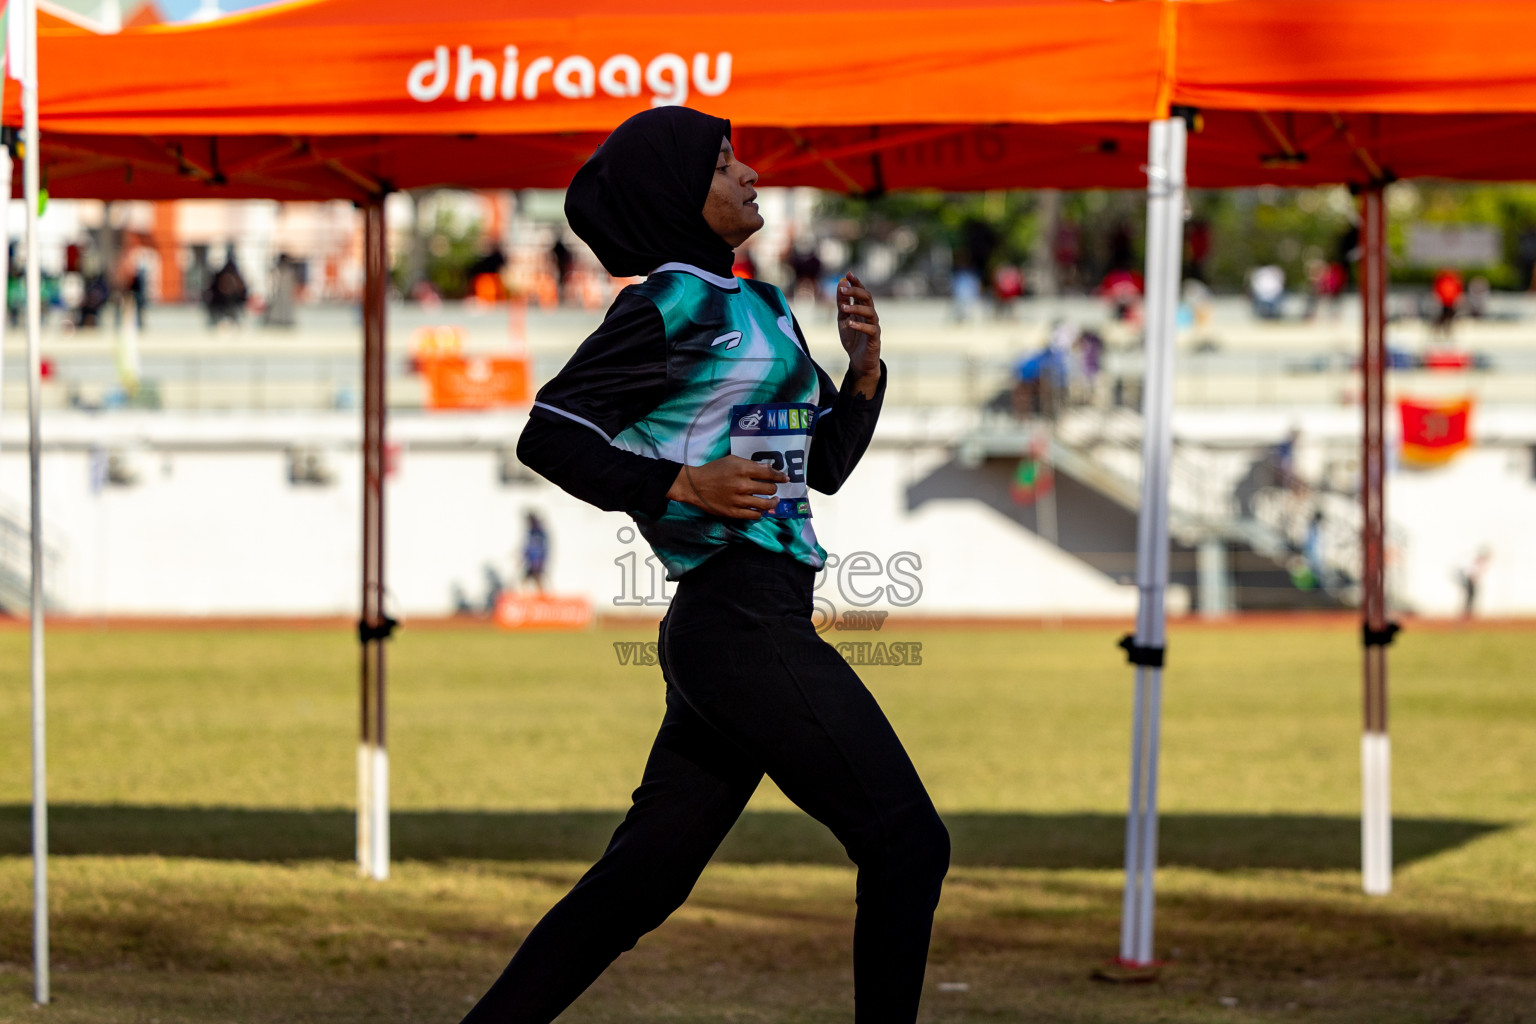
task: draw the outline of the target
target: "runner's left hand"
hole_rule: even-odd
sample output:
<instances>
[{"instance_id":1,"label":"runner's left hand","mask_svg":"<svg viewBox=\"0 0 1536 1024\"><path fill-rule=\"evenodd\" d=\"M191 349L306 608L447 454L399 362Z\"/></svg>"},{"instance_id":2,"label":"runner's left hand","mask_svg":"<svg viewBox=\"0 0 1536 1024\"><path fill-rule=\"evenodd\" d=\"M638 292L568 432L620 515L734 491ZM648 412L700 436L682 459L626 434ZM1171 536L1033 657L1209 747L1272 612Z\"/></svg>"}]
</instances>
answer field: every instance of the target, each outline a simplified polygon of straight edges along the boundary
<instances>
[{"instance_id":1,"label":"runner's left hand","mask_svg":"<svg viewBox=\"0 0 1536 1024\"><path fill-rule=\"evenodd\" d=\"M837 286L837 321L840 340L850 359L850 372L858 379L857 390L867 397L873 397L880 375L881 327L871 294L854 273L848 272Z\"/></svg>"}]
</instances>

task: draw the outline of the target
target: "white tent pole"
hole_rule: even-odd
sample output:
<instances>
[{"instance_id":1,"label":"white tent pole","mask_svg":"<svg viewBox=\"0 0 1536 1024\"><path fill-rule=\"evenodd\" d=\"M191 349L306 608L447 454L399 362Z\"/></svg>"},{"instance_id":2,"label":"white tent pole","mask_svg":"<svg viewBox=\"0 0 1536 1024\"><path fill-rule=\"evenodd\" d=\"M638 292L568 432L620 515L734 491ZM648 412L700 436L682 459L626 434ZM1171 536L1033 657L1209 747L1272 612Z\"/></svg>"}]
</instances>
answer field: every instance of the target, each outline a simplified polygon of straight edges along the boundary
<instances>
[{"instance_id":1,"label":"white tent pole","mask_svg":"<svg viewBox=\"0 0 1536 1024\"><path fill-rule=\"evenodd\" d=\"M1172 452L1172 431L1174 334L1181 266L1185 160L1187 128L1184 119L1177 117L1151 123L1149 137L1146 267L1143 473L1138 532L1137 573L1139 600L1136 632L1124 642L1136 670L1135 719L1133 729L1130 805L1126 829L1126 874L1119 962L1134 967L1153 965L1154 874L1157 858L1157 799L1162 669L1166 644L1165 597L1168 580L1168 491Z\"/></svg>"},{"instance_id":2,"label":"white tent pole","mask_svg":"<svg viewBox=\"0 0 1536 1024\"><path fill-rule=\"evenodd\" d=\"M1142 805L1144 752L1145 688L1143 682L1143 668L1137 667L1135 681L1131 757L1130 802L1126 823L1125 858L1125 884L1123 897L1120 951L1120 962L1133 963L1141 904L1139 897L1141 886L1142 817L1139 811Z\"/></svg>"},{"instance_id":3,"label":"white tent pole","mask_svg":"<svg viewBox=\"0 0 1536 1024\"><path fill-rule=\"evenodd\" d=\"M43 551L41 531L40 488L40 272L38 254L38 205L40 189L38 126L36 24L36 0L14 0L25 5L20 12L26 36L21 80L23 89L24 201L26 208L26 320L28 375L31 587L30 608L32 731L32 831L34 870L34 999L39 1005L50 1002L47 806L46 769L46 721L44 648Z\"/></svg>"}]
</instances>

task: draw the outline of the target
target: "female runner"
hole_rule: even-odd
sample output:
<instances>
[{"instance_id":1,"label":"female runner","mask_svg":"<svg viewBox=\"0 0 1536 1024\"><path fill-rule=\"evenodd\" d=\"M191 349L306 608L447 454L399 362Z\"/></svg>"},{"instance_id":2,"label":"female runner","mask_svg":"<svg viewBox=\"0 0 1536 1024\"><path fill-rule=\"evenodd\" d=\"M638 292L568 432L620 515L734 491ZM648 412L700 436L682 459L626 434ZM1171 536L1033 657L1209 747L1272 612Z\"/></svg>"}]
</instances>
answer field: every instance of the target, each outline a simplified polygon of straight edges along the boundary
<instances>
[{"instance_id":1,"label":"female runner","mask_svg":"<svg viewBox=\"0 0 1536 1024\"><path fill-rule=\"evenodd\" d=\"M667 708L632 806L600 859L528 934L508 966L465 1019L466 1024L545 1024L561 1013L609 964L680 906L765 773L799 806L832 830L858 868L853 958L856 1024L910 1024L917 1014L934 912L949 859L949 836L900 741L869 691L811 623L813 581L826 556L813 533L807 486L831 494L845 481L870 441L885 390L879 323L870 294L851 273L839 283L837 323L850 362L840 390L815 362L780 290L732 276L733 250L764 224L754 201L756 173L733 156L729 122L687 108L667 107L644 111L621 124L577 173L565 199L569 222L613 276L649 276L619 294L604 321L540 392L517 449L520 460L570 493L603 509L628 512L678 584L658 636Z\"/></svg>"}]
</instances>

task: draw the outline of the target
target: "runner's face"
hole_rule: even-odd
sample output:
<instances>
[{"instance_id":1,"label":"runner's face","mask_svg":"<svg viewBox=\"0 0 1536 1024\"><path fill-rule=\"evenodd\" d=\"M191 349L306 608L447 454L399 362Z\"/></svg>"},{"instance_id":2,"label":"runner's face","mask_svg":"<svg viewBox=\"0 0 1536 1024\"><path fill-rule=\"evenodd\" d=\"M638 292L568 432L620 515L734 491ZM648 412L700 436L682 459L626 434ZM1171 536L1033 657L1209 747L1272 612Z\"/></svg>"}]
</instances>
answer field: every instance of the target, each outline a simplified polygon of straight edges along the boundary
<instances>
[{"instance_id":1,"label":"runner's face","mask_svg":"<svg viewBox=\"0 0 1536 1024\"><path fill-rule=\"evenodd\" d=\"M703 214L708 226L734 249L763 226L764 222L756 203L757 193L754 186L758 176L753 169L738 161L728 139L722 139L722 145L716 161L711 187L705 202Z\"/></svg>"}]
</instances>

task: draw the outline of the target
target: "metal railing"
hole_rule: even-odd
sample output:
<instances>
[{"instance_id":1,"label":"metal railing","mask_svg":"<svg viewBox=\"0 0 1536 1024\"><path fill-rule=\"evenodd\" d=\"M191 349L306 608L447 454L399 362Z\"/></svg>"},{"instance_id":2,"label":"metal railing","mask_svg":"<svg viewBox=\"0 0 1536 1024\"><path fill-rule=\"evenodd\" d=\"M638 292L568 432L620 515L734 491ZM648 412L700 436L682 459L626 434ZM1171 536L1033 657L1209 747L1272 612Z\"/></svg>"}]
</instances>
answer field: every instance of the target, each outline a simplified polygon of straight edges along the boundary
<instances>
[{"instance_id":1,"label":"metal railing","mask_svg":"<svg viewBox=\"0 0 1536 1024\"><path fill-rule=\"evenodd\" d=\"M0 609L14 615L25 615L29 609L31 597L31 557L29 515L5 502L0 502ZM45 540L43 552L44 564L44 608L52 612L57 606L55 596L57 575L62 561L58 548Z\"/></svg>"}]
</instances>

